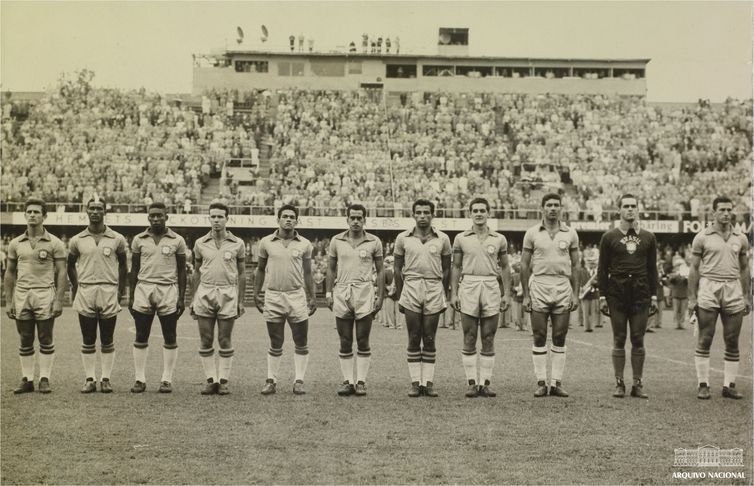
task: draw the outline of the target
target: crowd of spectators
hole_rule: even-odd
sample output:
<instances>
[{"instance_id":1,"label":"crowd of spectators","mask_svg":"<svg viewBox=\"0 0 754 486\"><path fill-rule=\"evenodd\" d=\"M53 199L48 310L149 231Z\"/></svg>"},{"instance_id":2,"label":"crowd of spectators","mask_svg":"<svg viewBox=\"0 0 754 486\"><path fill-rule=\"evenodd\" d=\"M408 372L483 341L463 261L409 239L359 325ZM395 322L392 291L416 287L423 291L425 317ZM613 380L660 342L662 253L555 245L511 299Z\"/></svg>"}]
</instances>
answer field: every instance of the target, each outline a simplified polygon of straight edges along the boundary
<instances>
[{"instance_id":1,"label":"crowd of spectators","mask_svg":"<svg viewBox=\"0 0 754 486\"><path fill-rule=\"evenodd\" d=\"M718 192L730 195L742 211L751 211L751 101L726 100L723 104L664 108L648 104L644 98L601 95L560 95L415 93L384 101L380 93L366 89L353 91L325 91L290 89L240 92L218 90L205 93L201 107L194 108L157 94L92 88L90 72L82 72L77 79L67 80L27 110L23 118L14 115L14 103L4 104L2 152L4 176L0 185L3 201L19 201L34 194L50 201L79 201L96 191L115 203L147 203L159 199L186 211L199 200L210 177L223 174L226 161L239 158L259 161L261 147L270 172L268 179L242 188L228 177L219 194L232 204L267 208L268 215L285 203L297 204L305 214L336 215L349 203L361 202L371 210L370 216L407 215L412 201L421 196L435 201L441 216L463 217L467 201L478 194L489 199L496 217L535 217L542 192L562 191L567 217L600 220L616 209L615 198L622 191L636 194L645 213L701 215Z\"/></svg>"}]
</instances>

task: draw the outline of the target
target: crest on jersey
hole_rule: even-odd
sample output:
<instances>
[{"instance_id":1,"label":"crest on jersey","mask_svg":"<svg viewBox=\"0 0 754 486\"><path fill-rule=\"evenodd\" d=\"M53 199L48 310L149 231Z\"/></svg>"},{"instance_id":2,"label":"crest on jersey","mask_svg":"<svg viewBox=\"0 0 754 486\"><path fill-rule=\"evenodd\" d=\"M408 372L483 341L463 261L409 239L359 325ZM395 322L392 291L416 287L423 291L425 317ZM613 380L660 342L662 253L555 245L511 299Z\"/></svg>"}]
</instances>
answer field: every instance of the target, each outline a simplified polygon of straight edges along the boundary
<instances>
[{"instance_id":1,"label":"crest on jersey","mask_svg":"<svg viewBox=\"0 0 754 486\"><path fill-rule=\"evenodd\" d=\"M494 245L488 245L486 248L488 254L492 255L495 253L495 249Z\"/></svg>"},{"instance_id":2,"label":"crest on jersey","mask_svg":"<svg viewBox=\"0 0 754 486\"><path fill-rule=\"evenodd\" d=\"M38 259L42 261L46 260L48 257L48 252L45 250L40 250L38 253Z\"/></svg>"},{"instance_id":3,"label":"crest on jersey","mask_svg":"<svg viewBox=\"0 0 754 486\"><path fill-rule=\"evenodd\" d=\"M366 250L362 249L359 251L359 255L362 259L367 257L367 253Z\"/></svg>"},{"instance_id":4,"label":"crest on jersey","mask_svg":"<svg viewBox=\"0 0 754 486\"><path fill-rule=\"evenodd\" d=\"M102 250L105 257L109 257L112 253L112 249L108 247L104 247L103 250Z\"/></svg>"},{"instance_id":5,"label":"crest on jersey","mask_svg":"<svg viewBox=\"0 0 754 486\"><path fill-rule=\"evenodd\" d=\"M620 241L626 247L626 251L630 254L634 254L638 248L640 243L640 239L636 236L631 235L631 236L626 235Z\"/></svg>"},{"instance_id":6,"label":"crest on jersey","mask_svg":"<svg viewBox=\"0 0 754 486\"><path fill-rule=\"evenodd\" d=\"M563 251L567 250L568 246L568 244L566 241L562 240L560 240L558 244L559 249L562 251Z\"/></svg>"},{"instance_id":7,"label":"crest on jersey","mask_svg":"<svg viewBox=\"0 0 754 486\"><path fill-rule=\"evenodd\" d=\"M436 254L437 253L437 249L435 245L431 244L428 248L430 253L432 254Z\"/></svg>"},{"instance_id":8,"label":"crest on jersey","mask_svg":"<svg viewBox=\"0 0 754 486\"><path fill-rule=\"evenodd\" d=\"M224 260L228 261L232 259L232 253L229 251L225 251L223 256Z\"/></svg>"},{"instance_id":9,"label":"crest on jersey","mask_svg":"<svg viewBox=\"0 0 754 486\"><path fill-rule=\"evenodd\" d=\"M172 254L174 249L172 246L163 246L162 249L162 254L166 256L168 256Z\"/></svg>"},{"instance_id":10,"label":"crest on jersey","mask_svg":"<svg viewBox=\"0 0 754 486\"><path fill-rule=\"evenodd\" d=\"M292 255L294 258L298 258L301 254L301 252L297 249L293 249L292 251Z\"/></svg>"}]
</instances>

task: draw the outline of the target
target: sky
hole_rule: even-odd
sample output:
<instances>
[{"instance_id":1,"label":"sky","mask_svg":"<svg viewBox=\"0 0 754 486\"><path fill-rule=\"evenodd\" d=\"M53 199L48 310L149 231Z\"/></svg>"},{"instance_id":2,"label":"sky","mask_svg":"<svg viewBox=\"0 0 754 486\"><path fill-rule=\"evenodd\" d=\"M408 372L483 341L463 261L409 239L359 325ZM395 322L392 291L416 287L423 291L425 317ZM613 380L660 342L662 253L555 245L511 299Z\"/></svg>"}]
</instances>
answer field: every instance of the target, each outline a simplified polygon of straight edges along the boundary
<instances>
[{"instance_id":1,"label":"sky","mask_svg":"<svg viewBox=\"0 0 754 486\"><path fill-rule=\"evenodd\" d=\"M138 88L167 93L190 93L192 88L192 55L235 46L237 25L245 31L243 48L285 50L290 33L315 40L315 49L328 51L355 41L359 46L362 33L392 38L400 35L401 53L434 54L438 27L469 27L470 55L525 57L600 58L651 58L647 71L648 100L663 102L688 102L703 98L716 102L729 97L750 98L752 94L752 2L658 2L567 1L481 2L467 1L445 2L156 2L18 2L0 1L0 88L4 91L39 91L55 85L61 74L87 68L95 71L95 85L128 89ZM261 24L269 30L269 40L263 45L260 40Z\"/></svg>"}]
</instances>

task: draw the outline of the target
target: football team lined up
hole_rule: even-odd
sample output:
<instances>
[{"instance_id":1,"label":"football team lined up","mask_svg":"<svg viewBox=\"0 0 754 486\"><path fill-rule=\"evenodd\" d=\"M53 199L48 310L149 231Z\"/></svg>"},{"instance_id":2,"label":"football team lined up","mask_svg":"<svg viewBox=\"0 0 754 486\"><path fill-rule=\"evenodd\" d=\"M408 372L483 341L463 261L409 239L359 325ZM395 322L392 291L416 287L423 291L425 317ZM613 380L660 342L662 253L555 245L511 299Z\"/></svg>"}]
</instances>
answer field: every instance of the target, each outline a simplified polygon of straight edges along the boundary
<instances>
[{"instance_id":1,"label":"football team lined up","mask_svg":"<svg viewBox=\"0 0 754 486\"><path fill-rule=\"evenodd\" d=\"M506 236L488 228L489 201L478 197L469 203L471 228L458 234L452 244L448 235L433 226L434 204L425 198L414 201L412 208L415 227L397 235L393 255L384 258L381 239L365 231L367 209L358 203L347 207L347 230L331 238L326 281L326 305L333 311L340 340L339 357L343 380L336 393L341 396L366 396L372 320L385 303L405 315L410 397L438 397L435 385L436 336L440 315L449 305L461 314L463 337L461 359L467 382L466 397L495 397L491 384L495 360L494 342L499 315L511 306L513 289ZM46 203L36 198L25 202L26 231L10 243L4 283L8 316L15 321L20 339L21 384L13 391L18 394L35 391L35 330L40 344L38 391L48 394L54 357L53 324L61 312L69 279L82 334L81 353L85 379L81 393L97 391L96 341L99 328L101 369L98 389L105 394L113 391L110 379L115 353L113 338L121 297L128 286L129 309L137 329L133 347L135 382L130 392L141 393L147 389L145 368L152 321L157 313L163 336L163 371L158 391L170 394L177 357L177 319L183 314L187 285L185 239L169 228L166 205L155 202L148 207L149 228L133 237L130 284L127 275L127 240L105 224L106 202L95 196L86 203L89 226L71 239L67 255L63 243L45 229ZM645 357L644 338L649 316L657 311L656 236L639 226L636 197L626 193L619 198L620 222L600 238L598 268L583 273L578 267L579 236L561 220L561 197L553 192L541 200L544 218L525 232L521 262L522 309L531 314L535 397L568 397L563 385L569 315L596 285L600 298L593 306L610 318L613 334L612 361L616 383L614 398L625 397L626 337L631 340L632 397L647 398L642 381ZM735 387L739 358L738 344L743 318L752 310L747 237L731 223L733 202L721 195L713 201L714 222L693 239L689 287L689 317L699 325L695 357L699 399L709 399L710 349L719 315L725 341L723 398L742 399ZM317 310L311 264L312 244L296 231L299 214L297 207L285 204L277 211L278 229L261 240L253 290L254 302L266 322L270 342L267 378L260 393L275 395L287 320L295 345L293 394L306 394L304 382L308 361L308 319ZM243 298L246 284L244 242L227 230L228 207L216 201L209 206L210 231L195 242L191 314L198 323L200 342L199 356L207 379L201 394L228 395L233 353L232 338L234 322L244 314ZM546 346L548 321L551 325L551 346ZM217 360L214 347L215 324L217 328ZM354 360L354 331L357 351Z\"/></svg>"}]
</instances>

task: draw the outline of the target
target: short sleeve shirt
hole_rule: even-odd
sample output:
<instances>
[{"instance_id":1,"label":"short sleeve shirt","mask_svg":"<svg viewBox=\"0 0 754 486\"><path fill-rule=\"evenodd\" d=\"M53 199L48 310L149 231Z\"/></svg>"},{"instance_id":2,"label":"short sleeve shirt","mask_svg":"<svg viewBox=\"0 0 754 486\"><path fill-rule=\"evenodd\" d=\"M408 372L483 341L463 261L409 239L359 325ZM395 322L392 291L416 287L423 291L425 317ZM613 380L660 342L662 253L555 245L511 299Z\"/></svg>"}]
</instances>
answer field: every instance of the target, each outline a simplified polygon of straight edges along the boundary
<instances>
[{"instance_id":1,"label":"short sleeve shirt","mask_svg":"<svg viewBox=\"0 0 754 486\"><path fill-rule=\"evenodd\" d=\"M88 228L73 237L69 242L69 253L77 257L76 268L79 283L88 285L101 284L118 285L119 271L118 255L126 255L128 245L124 236L108 227L107 226L98 243Z\"/></svg>"},{"instance_id":2,"label":"short sleeve shirt","mask_svg":"<svg viewBox=\"0 0 754 486\"><path fill-rule=\"evenodd\" d=\"M134 237L131 246L132 253L140 255L140 267L137 281L162 285L177 284L177 264L176 255L185 255L187 250L185 239L168 228L167 231L156 244L153 235L149 230L140 233Z\"/></svg>"},{"instance_id":3,"label":"short sleeve shirt","mask_svg":"<svg viewBox=\"0 0 754 486\"><path fill-rule=\"evenodd\" d=\"M337 259L337 272L335 283L346 284L356 282L371 282L375 260L383 257L383 249L381 241L375 236L369 233L365 233L365 238L354 247L348 237L348 230L335 236L331 239L328 251L328 257Z\"/></svg>"},{"instance_id":4,"label":"short sleeve shirt","mask_svg":"<svg viewBox=\"0 0 754 486\"><path fill-rule=\"evenodd\" d=\"M309 241L294 231L294 237L290 240L285 240L279 237L277 229L273 234L266 236L260 240L259 251L259 257L267 260L265 287L270 290L286 292L303 288L304 280L303 261L311 259L313 248ZM287 242L287 246L283 243Z\"/></svg>"},{"instance_id":5,"label":"short sleeve shirt","mask_svg":"<svg viewBox=\"0 0 754 486\"><path fill-rule=\"evenodd\" d=\"M701 258L699 275L708 279L722 281L740 278L740 272L739 255L747 255L749 244L747 238L741 231L734 227L727 241L714 226L710 226L698 233L692 242L692 254Z\"/></svg>"},{"instance_id":6,"label":"short sleeve shirt","mask_svg":"<svg viewBox=\"0 0 754 486\"><path fill-rule=\"evenodd\" d=\"M218 286L232 286L238 284L238 273L237 262L245 260L245 245L243 241L234 236L231 232L227 232L219 247L215 243L212 232L198 239L195 243L193 252L196 260L201 260L200 273L200 282L207 285Z\"/></svg>"},{"instance_id":7,"label":"short sleeve shirt","mask_svg":"<svg viewBox=\"0 0 754 486\"><path fill-rule=\"evenodd\" d=\"M17 261L17 274L16 287L23 289L40 288L47 288L55 286L54 260L64 260L66 256L66 251L62 242L56 237L45 231L33 248L26 232L15 238L9 243L7 259Z\"/></svg>"},{"instance_id":8,"label":"short sleeve shirt","mask_svg":"<svg viewBox=\"0 0 754 486\"><path fill-rule=\"evenodd\" d=\"M501 256L507 254L507 239L501 234L494 231L489 231L481 239L472 229L458 234L455 238L453 244L453 252L462 254L463 258L461 272L462 275L467 275L496 277L499 272L499 268L498 261Z\"/></svg>"},{"instance_id":9,"label":"short sleeve shirt","mask_svg":"<svg viewBox=\"0 0 754 486\"><path fill-rule=\"evenodd\" d=\"M558 232L552 237L541 222L526 231L523 241L523 249L532 251L531 268L531 275L535 277L540 276L570 276L572 271L570 251L578 249L579 243L578 235L575 230L561 223Z\"/></svg>"},{"instance_id":10,"label":"short sleeve shirt","mask_svg":"<svg viewBox=\"0 0 754 486\"><path fill-rule=\"evenodd\" d=\"M443 275L442 266L442 256L451 255L451 246L449 237L443 232L432 228L429 239L423 244L420 238L414 235L414 230L405 231L398 235L395 242L394 254L404 258L403 274L404 278L442 279Z\"/></svg>"}]
</instances>

